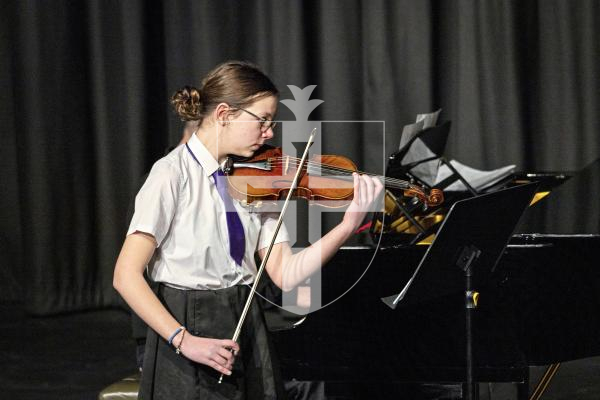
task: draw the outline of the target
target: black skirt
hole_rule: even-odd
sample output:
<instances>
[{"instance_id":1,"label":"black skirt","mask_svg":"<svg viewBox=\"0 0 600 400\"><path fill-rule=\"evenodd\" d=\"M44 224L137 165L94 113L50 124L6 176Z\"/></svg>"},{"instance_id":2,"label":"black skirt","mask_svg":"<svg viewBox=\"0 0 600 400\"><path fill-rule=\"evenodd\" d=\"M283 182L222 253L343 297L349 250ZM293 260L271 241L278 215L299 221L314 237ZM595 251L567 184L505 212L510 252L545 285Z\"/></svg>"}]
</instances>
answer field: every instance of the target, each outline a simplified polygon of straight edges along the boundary
<instances>
[{"instance_id":1,"label":"black skirt","mask_svg":"<svg viewBox=\"0 0 600 400\"><path fill-rule=\"evenodd\" d=\"M139 399L148 400L176 399L181 400L202 399L245 400L264 399L283 399L283 387L278 367L265 324L263 313L258 303L254 300L242 329L239 341L241 353L237 356L231 376L224 376L222 383L218 383L220 373L205 365L196 363L176 353L166 340L158 336L152 329L148 330ZM220 290L180 290L160 285L157 292L158 297L168 310L192 335L220 339L231 339L251 288L242 285Z\"/></svg>"}]
</instances>

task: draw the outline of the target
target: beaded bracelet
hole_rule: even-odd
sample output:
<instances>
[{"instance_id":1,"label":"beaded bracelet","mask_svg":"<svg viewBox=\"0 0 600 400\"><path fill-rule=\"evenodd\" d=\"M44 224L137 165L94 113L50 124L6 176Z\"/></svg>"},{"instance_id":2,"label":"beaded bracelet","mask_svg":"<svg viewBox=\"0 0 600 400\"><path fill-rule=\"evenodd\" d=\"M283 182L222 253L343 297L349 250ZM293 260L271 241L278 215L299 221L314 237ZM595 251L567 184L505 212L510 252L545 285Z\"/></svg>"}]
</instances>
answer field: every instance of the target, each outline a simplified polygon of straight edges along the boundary
<instances>
[{"instance_id":1,"label":"beaded bracelet","mask_svg":"<svg viewBox=\"0 0 600 400\"><path fill-rule=\"evenodd\" d=\"M181 331L185 329L185 328L186 327L180 326L172 333L168 340L168 344L171 345L172 345L173 340Z\"/></svg>"}]
</instances>

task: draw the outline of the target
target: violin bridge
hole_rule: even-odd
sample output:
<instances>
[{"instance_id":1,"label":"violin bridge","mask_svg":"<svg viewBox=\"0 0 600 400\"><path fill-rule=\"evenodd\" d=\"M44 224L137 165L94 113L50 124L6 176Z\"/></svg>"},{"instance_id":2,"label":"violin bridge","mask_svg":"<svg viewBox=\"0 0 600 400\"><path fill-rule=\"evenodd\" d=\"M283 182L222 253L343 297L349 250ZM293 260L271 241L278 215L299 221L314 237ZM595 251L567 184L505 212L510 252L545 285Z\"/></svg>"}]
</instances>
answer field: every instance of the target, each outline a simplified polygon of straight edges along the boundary
<instances>
[{"instance_id":1,"label":"violin bridge","mask_svg":"<svg viewBox=\"0 0 600 400\"><path fill-rule=\"evenodd\" d=\"M285 170L284 175L287 175L288 174L289 166L289 156L286 156L285 166Z\"/></svg>"}]
</instances>

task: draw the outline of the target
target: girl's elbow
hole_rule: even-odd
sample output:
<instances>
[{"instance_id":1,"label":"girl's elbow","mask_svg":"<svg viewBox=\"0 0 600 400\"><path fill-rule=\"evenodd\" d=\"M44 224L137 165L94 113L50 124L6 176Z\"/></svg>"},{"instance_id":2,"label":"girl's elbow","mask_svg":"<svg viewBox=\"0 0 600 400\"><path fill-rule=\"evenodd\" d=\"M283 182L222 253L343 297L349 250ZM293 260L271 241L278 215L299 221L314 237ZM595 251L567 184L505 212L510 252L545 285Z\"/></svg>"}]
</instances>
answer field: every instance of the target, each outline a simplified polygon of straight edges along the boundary
<instances>
[{"instance_id":1,"label":"girl's elbow","mask_svg":"<svg viewBox=\"0 0 600 400\"><path fill-rule=\"evenodd\" d=\"M121 293L122 290L124 285L125 280L123 270L123 269L117 262L113 275L113 288L118 291L117 292Z\"/></svg>"},{"instance_id":2,"label":"girl's elbow","mask_svg":"<svg viewBox=\"0 0 600 400\"><path fill-rule=\"evenodd\" d=\"M116 270L115 273L113 275L113 279L112 284L114 289L118 292L120 292L121 282L120 278L117 273Z\"/></svg>"},{"instance_id":3,"label":"girl's elbow","mask_svg":"<svg viewBox=\"0 0 600 400\"><path fill-rule=\"evenodd\" d=\"M280 289L284 292L289 292L296 288L297 284L292 281L292 279L284 279L283 276L278 285Z\"/></svg>"}]
</instances>

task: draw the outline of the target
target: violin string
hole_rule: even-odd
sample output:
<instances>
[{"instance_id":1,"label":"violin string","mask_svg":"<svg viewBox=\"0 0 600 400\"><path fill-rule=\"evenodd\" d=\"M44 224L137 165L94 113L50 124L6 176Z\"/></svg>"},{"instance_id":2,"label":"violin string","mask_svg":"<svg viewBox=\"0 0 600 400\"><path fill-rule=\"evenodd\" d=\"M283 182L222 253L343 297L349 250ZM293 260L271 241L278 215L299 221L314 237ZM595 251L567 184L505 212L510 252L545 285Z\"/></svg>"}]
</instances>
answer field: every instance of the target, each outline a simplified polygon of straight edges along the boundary
<instances>
[{"instance_id":1,"label":"violin string","mask_svg":"<svg viewBox=\"0 0 600 400\"><path fill-rule=\"evenodd\" d=\"M320 169L329 171L334 172L338 172L342 175L350 175L354 172L360 173L368 175L380 177L379 175L375 174L368 173L361 171L355 171L335 166L328 164L319 163L311 161L307 161L307 165L316 167L317 172ZM279 157L274 159L282 163L286 163L287 160L291 160L296 161L300 159L292 157Z\"/></svg>"},{"instance_id":2,"label":"violin string","mask_svg":"<svg viewBox=\"0 0 600 400\"><path fill-rule=\"evenodd\" d=\"M313 161L308 161L306 166L304 167L306 171L310 172L312 167L312 171L317 173L325 171L331 175L340 176L351 176L353 172L361 173L366 175L373 176L384 179L384 183L389 187L404 188L422 189L418 186L411 183L405 180L398 179L365 172L346 169L322 163L318 163ZM294 167L298 164L298 159L294 157L275 157L273 165L289 165L289 161L291 160Z\"/></svg>"},{"instance_id":3,"label":"violin string","mask_svg":"<svg viewBox=\"0 0 600 400\"><path fill-rule=\"evenodd\" d=\"M350 177L353 172L361 173L366 175L383 178L385 185L393 188L404 189L411 188L421 190L419 186L411 184L407 181L389 177L382 176L377 174L366 173L361 171L356 171L318 163L311 162L313 163L304 167L304 171L310 172L326 176L345 177ZM288 164L285 162L276 163L273 165L283 165ZM323 172L328 173L324 175Z\"/></svg>"},{"instance_id":4,"label":"violin string","mask_svg":"<svg viewBox=\"0 0 600 400\"><path fill-rule=\"evenodd\" d=\"M318 163L309 161L307 169L311 167L313 171L329 171L332 175L336 173L341 176L350 175L354 172L361 173L374 176L382 177L376 174L365 173L361 171L355 171L334 166L327 164ZM277 162L274 164L278 165L282 165L288 163L282 158L276 158ZM290 157L290 159L294 159Z\"/></svg>"}]
</instances>

